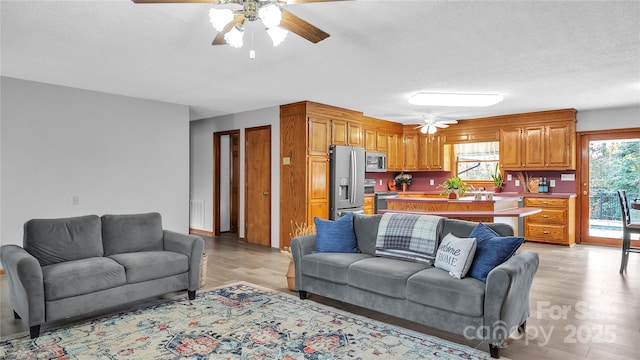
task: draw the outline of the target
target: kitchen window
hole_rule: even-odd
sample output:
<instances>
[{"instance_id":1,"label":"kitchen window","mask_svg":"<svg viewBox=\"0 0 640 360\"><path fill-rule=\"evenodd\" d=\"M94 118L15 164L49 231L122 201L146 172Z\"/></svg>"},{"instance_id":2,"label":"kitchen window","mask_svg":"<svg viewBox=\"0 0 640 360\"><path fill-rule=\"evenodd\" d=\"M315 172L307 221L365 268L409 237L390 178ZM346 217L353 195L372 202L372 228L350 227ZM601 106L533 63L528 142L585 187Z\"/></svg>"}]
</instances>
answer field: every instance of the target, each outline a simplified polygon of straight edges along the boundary
<instances>
[{"instance_id":1,"label":"kitchen window","mask_svg":"<svg viewBox=\"0 0 640 360\"><path fill-rule=\"evenodd\" d=\"M499 141L492 142L462 143L454 145L454 154L456 161L456 175L462 179L475 185L483 186L493 184L491 176L494 174L496 165L499 163Z\"/></svg>"}]
</instances>

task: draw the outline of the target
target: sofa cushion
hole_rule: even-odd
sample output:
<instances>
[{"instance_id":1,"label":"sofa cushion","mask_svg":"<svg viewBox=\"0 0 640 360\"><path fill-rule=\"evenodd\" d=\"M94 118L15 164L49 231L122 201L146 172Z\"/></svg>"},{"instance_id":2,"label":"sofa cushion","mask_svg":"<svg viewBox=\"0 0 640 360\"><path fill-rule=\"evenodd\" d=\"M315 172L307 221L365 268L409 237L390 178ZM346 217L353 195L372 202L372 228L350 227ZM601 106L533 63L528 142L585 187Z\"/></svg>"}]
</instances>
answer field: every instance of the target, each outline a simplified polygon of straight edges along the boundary
<instances>
[{"instance_id":1,"label":"sofa cushion","mask_svg":"<svg viewBox=\"0 0 640 360\"><path fill-rule=\"evenodd\" d=\"M126 283L125 268L109 258L99 257L91 257L85 259L75 260L44 266L42 268L45 296L46 301L50 301L90 293L123 285Z\"/></svg>"},{"instance_id":2,"label":"sofa cushion","mask_svg":"<svg viewBox=\"0 0 640 360\"><path fill-rule=\"evenodd\" d=\"M428 265L421 263L389 258L379 257L375 257L362 260L354 263L349 267L348 276L348 284L354 287L381 294L396 298L405 298L405 290L407 279L414 274L429 267Z\"/></svg>"},{"instance_id":3,"label":"sofa cushion","mask_svg":"<svg viewBox=\"0 0 640 360\"><path fill-rule=\"evenodd\" d=\"M126 278L127 283L134 283L161 278L184 273L189 271L189 261L187 255L169 251L149 251L145 252L140 252L117 254L108 257L114 260L125 268Z\"/></svg>"},{"instance_id":4,"label":"sofa cushion","mask_svg":"<svg viewBox=\"0 0 640 360\"><path fill-rule=\"evenodd\" d=\"M455 278L460 279L465 277L471 266L476 250L476 242L475 238L459 238L451 234L447 234L442 241L437 252L434 266L441 269L449 272L449 274Z\"/></svg>"},{"instance_id":5,"label":"sofa cushion","mask_svg":"<svg viewBox=\"0 0 640 360\"><path fill-rule=\"evenodd\" d=\"M376 243L376 255L396 258L432 264L437 250L438 242L445 218L437 216L409 214L385 213L380 220Z\"/></svg>"},{"instance_id":6,"label":"sofa cushion","mask_svg":"<svg viewBox=\"0 0 640 360\"><path fill-rule=\"evenodd\" d=\"M354 214L353 225L358 248L360 252L374 256L376 252L376 242L379 224L382 216L382 214L367 215L363 214Z\"/></svg>"},{"instance_id":7,"label":"sofa cushion","mask_svg":"<svg viewBox=\"0 0 640 360\"><path fill-rule=\"evenodd\" d=\"M105 256L122 253L126 253L142 251L156 251L163 250L163 234L161 217L159 213L149 213L145 214L121 215L102 215L102 237Z\"/></svg>"},{"instance_id":8,"label":"sofa cushion","mask_svg":"<svg viewBox=\"0 0 640 360\"><path fill-rule=\"evenodd\" d=\"M353 228L353 213L349 213L335 221L321 219L316 217L314 219L317 237L316 238L316 247L315 252L329 252L352 253L358 252L355 235Z\"/></svg>"},{"instance_id":9,"label":"sofa cushion","mask_svg":"<svg viewBox=\"0 0 640 360\"><path fill-rule=\"evenodd\" d=\"M476 255L469 271L469 275L481 281L486 282L488 274L494 268L507 260L514 255L516 251L524 241L524 238L520 237L506 236L508 237L493 237L482 241L478 241Z\"/></svg>"},{"instance_id":10,"label":"sofa cushion","mask_svg":"<svg viewBox=\"0 0 640 360\"><path fill-rule=\"evenodd\" d=\"M465 238L476 237L469 234L476 228L479 223L477 222L454 219L446 219L442 231L443 236L450 233L458 237ZM495 232L500 236L514 236L514 229L510 225L501 223L483 223L484 226Z\"/></svg>"},{"instance_id":11,"label":"sofa cushion","mask_svg":"<svg viewBox=\"0 0 640 360\"><path fill-rule=\"evenodd\" d=\"M350 265L361 260L371 258L370 255L359 253L315 253L303 256L301 260L302 266L302 274L308 276L325 280L341 284L347 284L348 273L348 269Z\"/></svg>"},{"instance_id":12,"label":"sofa cushion","mask_svg":"<svg viewBox=\"0 0 640 360\"><path fill-rule=\"evenodd\" d=\"M35 257L42 266L73 260L83 259L89 257L100 257L104 254L102 242L100 217L94 215L77 217L52 219L31 219L24 224L23 243L25 250Z\"/></svg>"},{"instance_id":13,"label":"sofa cushion","mask_svg":"<svg viewBox=\"0 0 640 360\"><path fill-rule=\"evenodd\" d=\"M431 268L419 272L410 277L407 282L406 296L408 300L424 305L460 314L471 316L483 316L484 312L484 305L485 283L470 277L458 280L450 276L447 272L437 268Z\"/></svg>"}]
</instances>

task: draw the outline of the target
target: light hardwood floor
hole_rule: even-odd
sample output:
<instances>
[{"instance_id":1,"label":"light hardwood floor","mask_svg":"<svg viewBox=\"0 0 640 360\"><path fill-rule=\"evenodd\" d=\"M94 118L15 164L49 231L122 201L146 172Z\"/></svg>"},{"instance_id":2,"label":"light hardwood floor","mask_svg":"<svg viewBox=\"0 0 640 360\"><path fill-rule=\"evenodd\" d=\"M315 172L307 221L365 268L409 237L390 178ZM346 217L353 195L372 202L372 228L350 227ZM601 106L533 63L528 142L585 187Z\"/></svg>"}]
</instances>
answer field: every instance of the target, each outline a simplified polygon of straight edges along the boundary
<instances>
[{"instance_id":1,"label":"light hardwood floor","mask_svg":"<svg viewBox=\"0 0 640 360\"><path fill-rule=\"evenodd\" d=\"M533 285L532 294L532 312L527 324L526 337L519 338L514 334L500 355L513 359L640 359L640 255L630 255L627 275L619 276L620 250L615 248L586 245L577 245L571 248L545 244L525 243L522 248L538 252L540 256L540 266ZM238 281L244 281L296 295L287 289L284 275L289 262L278 250L239 241L231 235L213 238L205 237L208 260L206 284L202 290ZM316 301L373 318L488 351L487 344L468 341L461 337L357 307L310 294L310 301ZM28 331L22 320L13 320L12 311L7 303L7 280L4 275L0 279L0 334L1 338ZM120 311L140 304L135 304L110 311ZM186 296L186 292L177 296Z\"/></svg>"}]
</instances>

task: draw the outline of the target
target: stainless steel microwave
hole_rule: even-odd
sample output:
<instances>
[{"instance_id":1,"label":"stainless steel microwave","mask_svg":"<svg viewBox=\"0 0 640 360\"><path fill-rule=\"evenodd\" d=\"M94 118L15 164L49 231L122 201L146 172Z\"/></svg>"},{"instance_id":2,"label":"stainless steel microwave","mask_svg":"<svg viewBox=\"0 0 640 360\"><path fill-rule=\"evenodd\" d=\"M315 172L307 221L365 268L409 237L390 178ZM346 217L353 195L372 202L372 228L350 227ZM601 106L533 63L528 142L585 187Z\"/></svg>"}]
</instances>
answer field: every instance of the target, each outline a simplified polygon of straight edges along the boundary
<instances>
[{"instance_id":1,"label":"stainless steel microwave","mask_svg":"<svg viewBox=\"0 0 640 360\"><path fill-rule=\"evenodd\" d=\"M366 152L366 172L386 172L386 153L370 152Z\"/></svg>"}]
</instances>

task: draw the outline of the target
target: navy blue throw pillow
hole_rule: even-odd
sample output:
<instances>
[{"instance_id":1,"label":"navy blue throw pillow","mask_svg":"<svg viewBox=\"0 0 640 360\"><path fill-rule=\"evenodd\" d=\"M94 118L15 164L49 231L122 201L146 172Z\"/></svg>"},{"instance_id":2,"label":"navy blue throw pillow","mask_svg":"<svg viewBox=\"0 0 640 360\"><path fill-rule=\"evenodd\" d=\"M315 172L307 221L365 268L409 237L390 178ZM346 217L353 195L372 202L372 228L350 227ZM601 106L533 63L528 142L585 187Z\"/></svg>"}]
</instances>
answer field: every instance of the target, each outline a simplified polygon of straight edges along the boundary
<instances>
[{"instance_id":1,"label":"navy blue throw pillow","mask_svg":"<svg viewBox=\"0 0 640 360\"><path fill-rule=\"evenodd\" d=\"M501 236L495 232L495 231L484 224L479 222L469 235L468 237L471 238L475 238L477 243L499 236Z\"/></svg>"},{"instance_id":2,"label":"navy blue throw pillow","mask_svg":"<svg viewBox=\"0 0 640 360\"><path fill-rule=\"evenodd\" d=\"M358 252L357 248L357 244L353 227L353 213L349 213L335 221L333 221L320 219L316 217L314 221L316 229L316 248L315 252L330 252L353 253Z\"/></svg>"},{"instance_id":3,"label":"navy blue throw pillow","mask_svg":"<svg viewBox=\"0 0 640 360\"><path fill-rule=\"evenodd\" d=\"M498 236L482 240L477 239L477 246L474 260L469 271L468 275L481 281L486 282L489 272L494 268L507 260L514 255L516 251L524 241L524 238L511 236L501 237Z\"/></svg>"}]
</instances>

